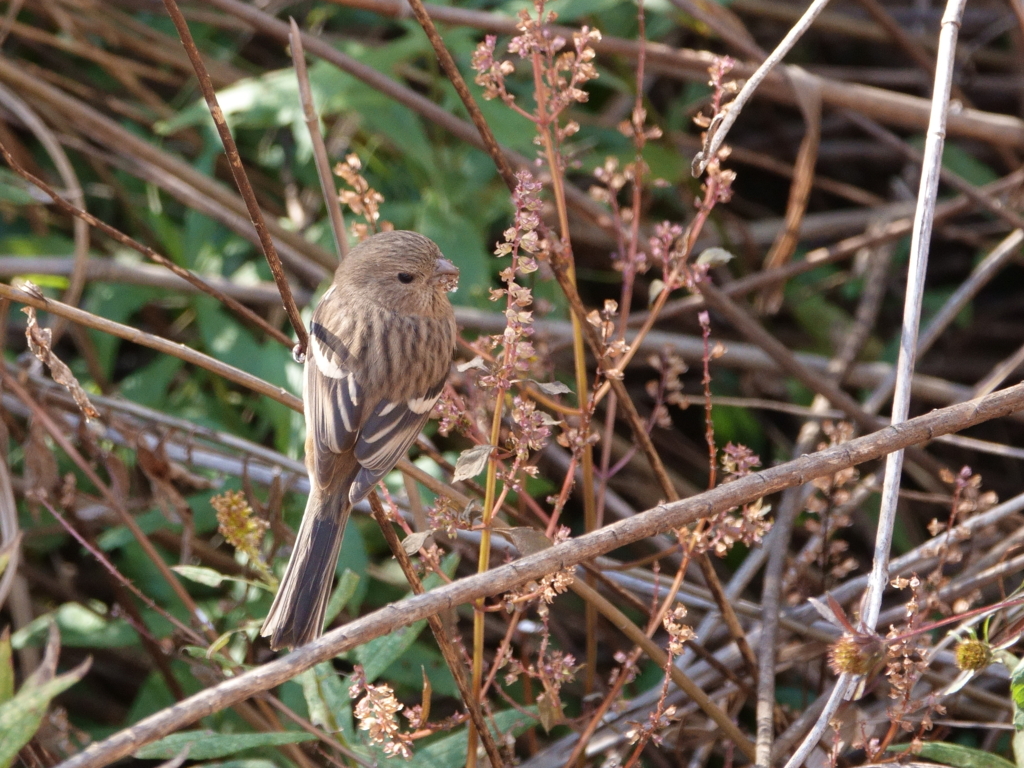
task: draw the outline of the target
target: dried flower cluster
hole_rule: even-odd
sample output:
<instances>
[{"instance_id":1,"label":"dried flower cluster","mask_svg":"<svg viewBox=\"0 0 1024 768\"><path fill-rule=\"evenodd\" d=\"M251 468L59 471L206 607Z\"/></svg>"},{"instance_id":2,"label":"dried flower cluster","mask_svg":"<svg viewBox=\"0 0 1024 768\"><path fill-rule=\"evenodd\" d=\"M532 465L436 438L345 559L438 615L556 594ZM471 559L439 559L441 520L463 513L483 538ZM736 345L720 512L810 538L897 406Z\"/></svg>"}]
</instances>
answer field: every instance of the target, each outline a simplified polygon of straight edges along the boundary
<instances>
[{"instance_id":1,"label":"dried flower cluster","mask_svg":"<svg viewBox=\"0 0 1024 768\"><path fill-rule=\"evenodd\" d=\"M732 508L717 516L706 529L696 544L697 551L714 553L720 557L726 555L737 542L750 546L760 543L771 528L771 521L768 516L772 508L763 498L759 498L738 508ZM719 461L725 473L724 483L749 473L761 464L760 458L748 448L728 443Z\"/></svg>"},{"instance_id":2,"label":"dried flower cluster","mask_svg":"<svg viewBox=\"0 0 1024 768\"><path fill-rule=\"evenodd\" d=\"M360 730L368 731L371 743L381 746L386 756L398 756L409 760L412 755L412 738L402 731L396 716L404 707L395 697L392 689L386 684L367 684L361 668L357 667L352 679L349 694L353 699L363 696L354 708L353 712Z\"/></svg>"},{"instance_id":3,"label":"dried flower cluster","mask_svg":"<svg viewBox=\"0 0 1024 768\"><path fill-rule=\"evenodd\" d=\"M659 378L646 383L646 392L654 402L652 418L657 426L664 429L672 428L672 421L668 406L675 405L685 409L689 404L683 397L683 385L680 377L689 369L681 356L669 349L665 349L656 355L650 355L647 359L648 365L659 374Z\"/></svg>"},{"instance_id":4,"label":"dried flower cluster","mask_svg":"<svg viewBox=\"0 0 1024 768\"><path fill-rule=\"evenodd\" d=\"M688 610L680 604L667 613L663 620L663 625L669 636L668 652L673 656L678 656L684 651L685 643L694 639L695 635L691 627L683 622Z\"/></svg>"},{"instance_id":5,"label":"dried flower cluster","mask_svg":"<svg viewBox=\"0 0 1024 768\"><path fill-rule=\"evenodd\" d=\"M272 583L276 582L270 570L261 557L260 548L265 532L269 526L268 522L255 515L243 492L235 490L211 497L210 503L216 512L219 532L230 545L246 556L248 563Z\"/></svg>"},{"instance_id":6,"label":"dried flower cluster","mask_svg":"<svg viewBox=\"0 0 1024 768\"><path fill-rule=\"evenodd\" d=\"M516 26L520 34L512 38L507 47L508 52L530 60L533 68L543 81L549 97L543 107L538 106L539 115L532 115L518 106L514 95L507 90L505 81L516 69L513 61L495 58L497 38L489 34L478 46L472 57L472 65L477 74L475 82L483 88L485 99L500 98L504 103L530 119L548 123L571 104L586 102L589 96L582 86L599 76L592 60L597 56L591 44L601 40L601 32L585 27L572 34L572 48L564 51L569 41L563 36L552 31L549 26L556 20L558 14L545 10L544 0L534 0L534 16L524 9L519 12ZM570 123L560 131L559 139L567 138L578 130L578 124Z\"/></svg>"},{"instance_id":7,"label":"dried flower cluster","mask_svg":"<svg viewBox=\"0 0 1024 768\"><path fill-rule=\"evenodd\" d=\"M506 287L491 290L491 301L506 297L506 328L502 334L481 340L487 347L482 352L488 353L500 346L502 353L495 368L479 378L479 385L486 389L495 388L506 391L527 372L535 351L529 338L533 333L532 293L530 289L517 283L517 275L532 273L538 266L532 255L546 246L538 237L541 185L526 169L516 173L517 185L513 197L515 212L513 224L504 234L504 242L498 243L495 250L497 256L511 255L511 264L502 271L500 276Z\"/></svg>"},{"instance_id":8,"label":"dried flower cluster","mask_svg":"<svg viewBox=\"0 0 1024 768\"><path fill-rule=\"evenodd\" d=\"M394 229L390 221L380 221L380 205L384 200L383 196L371 187L361 172L363 164L357 155L349 153L343 161L335 165L334 172L352 189L339 191L339 201L350 208L353 213L364 218L366 223L353 222L350 227L352 236L361 241L378 231L388 231Z\"/></svg>"},{"instance_id":9,"label":"dried flower cluster","mask_svg":"<svg viewBox=\"0 0 1024 768\"><path fill-rule=\"evenodd\" d=\"M507 611L511 613L518 608L520 609L527 604L534 601L540 601L538 609L542 616L547 614L547 606L553 602L556 596L567 591L575 579L574 568L569 568L543 576L539 581L529 581L518 588L506 594L504 601Z\"/></svg>"},{"instance_id":10,"label":"dried flower cluster","mask_svg":"<svg viewBox=\"0 0 1024 768\"><path fill-rule=\"evenodd\" d=\"M507 669L504 676L505 684L510 686L523 676L541 683L543 691L536 699L542 724L547 730L564 720L560 695L563 686L572 682L580 668L571 654L549 648L549 629L545 616L540 646L538 650L536 660L529 664L525 664L509 655L504 655L498 663L503 666L507 661Z\"/></svg>"}]
</instances>

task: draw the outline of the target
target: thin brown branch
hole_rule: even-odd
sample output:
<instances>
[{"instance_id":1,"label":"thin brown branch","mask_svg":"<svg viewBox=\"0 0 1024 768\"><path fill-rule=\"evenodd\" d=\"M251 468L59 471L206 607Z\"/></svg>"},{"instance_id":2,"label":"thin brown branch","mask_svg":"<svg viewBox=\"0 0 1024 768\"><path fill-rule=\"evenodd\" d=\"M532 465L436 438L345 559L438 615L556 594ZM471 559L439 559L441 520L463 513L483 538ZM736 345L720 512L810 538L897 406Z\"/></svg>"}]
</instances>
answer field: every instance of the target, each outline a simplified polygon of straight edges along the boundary
<instances>
[{"instance_id":1,"label":"thin brown branch","mask_svg":"<svg viewBox=\"0 0 1024 768\"><path fill-rule=\"evenodd\" d=\"M245 215L247 209L240 197L218 181L202 173L186 162L162 150L125 128L118 122L28 72L21 62L16 63L0 54L0 79L9 83L22 95L29 95L61 114L84 135L118 155L130 155L133 163L153 166L171 177L180 185L185 185L236 215ZM317 265L332 269L337 260L328 252L305 240L297 233L289 232L272 219L266 225L281 244L280 253L289 255L291 268L314 283L321 278Z\"/></svg>"},{"instance_id":2,"label":"thin brown branch","mask_svg":"<svg viewBox=\"0 0 1024 768\"><path fill-rule=\"evenodd\" d=\"M64 199L48 184L22 167L4 145L0 142L0 153L13 171L48 195L60 210L100 230L116 241L134 250L167 269L196 288L218 300L238 315L246 322L266 333L286 346L291 347L293 342L278 329L272 326L263 318L239 302L208 283L192 272L181 267L154 250Z\"/></svg>"},{"instance_id":3,"label":"thin brown branch","mask_svg":"<svg viewBox=\"0 0 1024 768\"><path fill-rule=\"evenodd\" d=\"M689 677L673 664L669 663L668 655L621 611L595 589L578 578L572 584L571 589L589 604L594 605L600 613L627 637L633 643L643 649L644 653L656 664L667 672L674 683L690 697L704 713L708 715L722 730L724 736L733 743L750 759L754 759L754 745L725 712Z\"/></svg>"},{"instance_id":4,"label":"thin brown branch","mask_svg":"<svg viewBox=\"0 0 1024 768\"><path fill-rule=\"evenodd\" d=\"M485 719L479 700L474 696L462 658L439 614L432 614L427 620L471 718L477 733L494 768L502 768L504 762ZM425 594L425 590L409 556L406 552L376 492L372 491L368 498L374 516L393 554L415 594L420 595Z\"/></svg>"},{"instance_id":5,"label":"thin brown branch","mask_svg":"<svg viewBox=\"0 0 1024 768\"><path fill-rule=\"evenodd\" d=\"M920 129L927 125L930 100L886 89L824 78L820 78L824 103L834 107L850 107L889 125ZM1024 121L1010 116L966 108L957 115L950 115L949 134L967 136L998 144L1024 146ZM649 43L646 53L649 69L659 74L685 80L702 82L706 80L708 68L716 55L708 51L679 48L661 43ZM437 21L506 34L517 34L514 18L508 15L426 4L427 13ZM760 97L787 104L796 102L786 74L772 73L757 92ZM599 54L623 56L635 61L640 55L638 41L607 35L593 46ZM390 16L401 16L408 12L402 0L331 0L339 5L362 8ZM757 67L740 61L732 71L739 80L750 77ZM572 36L570 27L551 25L553 34ZM776 3L768 3L774 8L780 8L788 15L790 8ZM787 15L789 23L796 20Z\"/></svg>"},{"instance_id":6,"label":"thin brown branch","mask_svg":"<svg viewBox=\"0 0 1024 768\"><path fill-rule=\"evenodd\" d=\"M301 32L303 46L306 51L339 68L424 118L441 127L466 143L486 152L487 148L476 126L457 117L443 107L367 65L343 53L321 38ZM289 26L270 15L239 0L206 0L208 4L247 22L268 36L287 42L290 34ZM566 199L573 209L598 225L607 228L611 223L606 211L583 191L569 184L566 188ZM533 167L528 158L513 150L501 148L509 163L521 167Z\"/></svg>"},{"instance_id":7,"label":"thin brown branch","mask_svg":"<svg viewBox=\"0 0 1024 768\"><path fill-rule=\"evenodd\" d=\"M721 288L726 295L735 298L767 286L791 279L826 264L833 264L852 257L862 249L893 241L910 233L912 225L912 217L906 217L865 233L846 238L831 246L815 248L807 253L803 259L775 269L761 270L740 278ZM1020 169L976 190L989 201L985 207L992 205L1003 207L995 198L1019 188L1024 181L1024 169ZM935 212L935 222L940 223L972 209L975 201L964 194L956 198L939 204ZM688 312L697 311L706 305L703 297L698 295L667 302L659 316L663 320ZM629 321L630 327L646 323L648 312L640 312L632 315Z\"/></svg>"},{"instance_id":8,"label":"thin brown branch","mask_svg":"<svg viewBox=\"0 0 1024 768\"><path fill-rule=\"evenodd\" d=\"M244 201L253 225L259 237L261 246L281 295L285 309L298 340L297 349L300 356L304 355L308 341L308 335L294 300L289 284L272 238L245 170L232 135L218 101L215 89L183 15L174 0L164 0L164 4L175 26L191 62L226 152L230 169L238 189Z\"/></svg>"},{"instance_id":9,"label":"thin brown branch","mask_svg":"<svg viewBox=\"0 0 1024 768\"><path fill-rule=\"evenodd\" d=\"M85 261L84 280L95 283L118 283L130 286L148 286L176 292L194 293L206 291L160 267L142 262L123 262L108 258L93 257ZM9 279L18 276L35 274L69 276L76 266L71 258L63 256L0 256L0 279ZM241 302L260 305L271 305L279 303L280 296L274 283L267 281L252 283L237 283L223 277L212 275L203 278L206 283L217 291ZM296 296L301 304L308 303L311 294L307 290L296 291Z\"/></svg>"},{"instance_id":10,"label":"thin brown branch","mask_svg":"<svg viewBox=\"0 0 1024 768\"><path fill-rule=\"evenodd\" d=\"M423 0L409 0L409 5L428 38L446 74L462 101L479 133L485 150L491 158L509 190L514 192L516 185L516 179L512 168L471 93L455 62L440 36L422 1Z\"/></svg>"},{"instance_id":11,"label":"thin brown branch","mask_svg":"<svg viewBox=\"0 0 1024 768\"><path fill-rule=\"evenodd\" d=\"M265 381L188 347L110 320L45 297L38 297L0 282L0 296L68 319L81 325L99 330L143 346L168 354L205 369L254 392L265 395L297 411L302 412L302 400L282 388L272 385Z\"/></svg>"},{"instance_id":12,"label":"thin brown branch","mask_svg":"<svg viewBox=\"0 0 1024 768\"><path fill-rule=\"evenodd\" d=\"M348 249L344 220L325 143L321 133L313 95L307 70L301 34L294 19L290 17L290 43L301 103L307 128L310 136L315 164L337 249L339 260L345 259Z\"/></svg>"}]
</instances>

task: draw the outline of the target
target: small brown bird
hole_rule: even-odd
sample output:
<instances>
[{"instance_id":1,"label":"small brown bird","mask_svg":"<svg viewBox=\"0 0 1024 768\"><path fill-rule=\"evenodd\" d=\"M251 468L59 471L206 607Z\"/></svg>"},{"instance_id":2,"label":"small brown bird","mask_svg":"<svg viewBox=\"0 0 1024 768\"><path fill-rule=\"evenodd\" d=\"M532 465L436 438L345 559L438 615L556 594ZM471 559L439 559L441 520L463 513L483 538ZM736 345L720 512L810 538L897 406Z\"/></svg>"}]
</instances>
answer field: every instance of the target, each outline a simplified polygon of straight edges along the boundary
<instances>
[{"instance_id":1,"label":"small brown bird","mask_svg":"<svg viewBox=\"0 0 1024 768\"><path fill-rule=\"evenodd\" d=\"M300 529L277 594L261 630L274 649L304 645L320 636L343 534L353 504L365 498L379 480L393 468L419 434L444 386L454 355L457 334L454 313L446 293L456 288L459 271L429 238L410 231L391 231L374 235L352 249L336 271L333 283L313 313L305 365L304 394L307 435L305 449L311 488Z\"/></svg>"}]
</instances>

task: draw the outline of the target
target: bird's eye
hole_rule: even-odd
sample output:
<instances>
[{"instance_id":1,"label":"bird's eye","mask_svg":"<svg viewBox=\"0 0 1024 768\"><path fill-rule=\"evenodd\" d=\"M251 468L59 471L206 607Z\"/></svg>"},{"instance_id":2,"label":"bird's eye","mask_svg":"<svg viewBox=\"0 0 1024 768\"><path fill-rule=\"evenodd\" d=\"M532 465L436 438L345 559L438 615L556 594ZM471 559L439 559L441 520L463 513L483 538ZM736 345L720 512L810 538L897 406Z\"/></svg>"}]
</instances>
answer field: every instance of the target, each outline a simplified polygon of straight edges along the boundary
<instances>
[{"instance_id":1,"label":"bird's eye","mask_svg":"<svg viewBox=\"0 0 1024 768\"><path fill-rule=\"evenodd\" d=\"M415 278L413 274L405 272L402 272L397 275L399 281L404 284L408 284L413 282Z\"/></svg>"}]
</instances>

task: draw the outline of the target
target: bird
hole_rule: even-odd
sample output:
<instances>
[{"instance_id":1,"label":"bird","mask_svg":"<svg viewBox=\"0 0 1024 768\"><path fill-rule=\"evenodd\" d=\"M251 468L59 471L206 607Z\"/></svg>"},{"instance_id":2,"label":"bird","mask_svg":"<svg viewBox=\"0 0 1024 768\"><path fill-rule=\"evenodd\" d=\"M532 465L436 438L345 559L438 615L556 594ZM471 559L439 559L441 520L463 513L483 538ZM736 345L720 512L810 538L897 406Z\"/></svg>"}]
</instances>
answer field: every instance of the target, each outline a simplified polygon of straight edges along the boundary
<instances>
[{"instance_id":1,"label":"bird","mask_svg":"<svg viewBox=\"0 0 1024 768\"><path fill-rule=\"evenodd\" d=\"M448 292L457 289L459 270L429 238L415 232L398 230L376 233L352 248L338 266L331 285L312 314L305 362L303 393L306 428L305 461L310 480L310 492L293 548L276 595L261 630L274 650L304 645L320 637L344 530L353 505L363 499L405 454L422 429L445 384L456 351L457 328Z\"/></svg>"}]
</instances>

